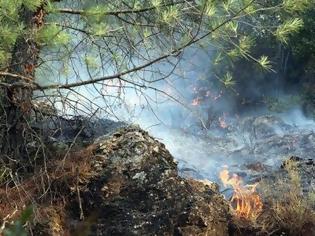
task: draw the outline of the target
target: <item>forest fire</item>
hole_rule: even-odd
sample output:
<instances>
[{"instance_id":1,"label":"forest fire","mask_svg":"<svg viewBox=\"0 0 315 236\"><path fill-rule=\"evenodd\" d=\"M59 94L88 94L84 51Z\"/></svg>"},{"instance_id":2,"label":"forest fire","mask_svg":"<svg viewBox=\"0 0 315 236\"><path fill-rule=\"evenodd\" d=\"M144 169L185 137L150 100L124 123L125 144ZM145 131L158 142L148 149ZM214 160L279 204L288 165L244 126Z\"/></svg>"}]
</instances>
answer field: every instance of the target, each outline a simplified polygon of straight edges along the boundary
<instances>
[{"instance_id":1,"label":"forest fire","mask_svg":"<svg viewBox=\"0 0 315 236\"><path fill-rule=\"evenodd\" d=\"M229 172L226 168L220 172L219 176L221 180L225 187L230 186L233 188L233 195L230 200L231 206L235 215L240 218L251 220L255 220L260 214L262 210L263 204L261 198L256 191L257 183L252 185L244 185L241 177L235 174L230 176Z\"/></svg>"}]
</instances>

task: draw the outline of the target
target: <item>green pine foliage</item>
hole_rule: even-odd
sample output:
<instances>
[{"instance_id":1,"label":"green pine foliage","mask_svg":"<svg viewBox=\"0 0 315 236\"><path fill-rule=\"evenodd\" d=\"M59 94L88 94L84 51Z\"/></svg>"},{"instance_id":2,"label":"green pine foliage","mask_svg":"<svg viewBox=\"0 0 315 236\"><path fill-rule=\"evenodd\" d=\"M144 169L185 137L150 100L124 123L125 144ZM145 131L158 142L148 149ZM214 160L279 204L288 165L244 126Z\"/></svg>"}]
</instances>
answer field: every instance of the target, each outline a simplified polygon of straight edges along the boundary
<instances>
[{"instance_id":1,"label":"green pine foliage","mask_svg":"<svg viewBox=\"0 0 315 236\"><path fill-rule=\"evenodd\" d=\"M304 28L304 20L301 16L308 9L314 6L314 0L302 0L298 1L288 0L267 1L253 0L197 0L192 3L188 1L150 0L106 1L88 0L74 1L70 0L56 1L32 0L0 0L0 24L1 28L0 37L0 65L4 66L9 60L12 52L12 48L19 36L34 40L47 50L54 50L62 59L71 58L77 49L76 45L80 40L80 50L85 49L91 54L104 58L123 58L119 60L112 60L112 66L120 70L125 67L127 71L136 65L131 60L141 61L181 51L186 47L196 43L206 49L210 44L221 57L213 59L214 69L214 74L223 79L229 70L233 78L227 80L229 85L240 77L234 77L232 72L237 62L244 60L251 62L265 71L273 71L273 60L272 56L254 52L258 41L264 37L286 45L290 44L290 39ZM45 25L41 29L30 30L27 25L22 25L19 13L22 8L34 11L43 4L48 15L45 19ZM102 60L96 60L97 64L93 63L93 68L101 67ZM61 9L72 9L75 13L64 13ZM81 63L87 63L83 56ZM60 50L60 46L66 48L66 50Z\"/></svg>"},{"instance_id":2,"label":"green pine foliage","mask_svg":"<svg viewBox=\"0 0 315 236\"><path fill-rule=\"evenodd\" d=\"M61 27L56 24L52 23L52 24L47 25L41 29L36 32L35 39L37 42L44 45L53 46L63 45L68 43L70 39L68 34L67 33L63 31L62 27Z\"/></svg>"},{"instance_id":3,"label":"green pine foliage","mask_svg":"<svg viewBox=\"0 0 315 236\"><path fill-rule=\"evenodd\" d=\"M289 12L303 12L310 8L314 6L315 2L314 0L298 0L300 1L292 0L283 0L283 5L285 10Z\"/></svg>"},{"instance_id":4,"label":"green pine foliage","mask_svg":"<svg viewBox=\"0 0 315 236\"><path fill-rule=\"evenodd\" d=\"M297 18L293 18L293 19L286 20L283 24L279 25L279 26L276 31L275 34L278 40L282 42L287 44L290 36L293 34L298 32L303 26L303 22L301 19Z\"/></svg>"},{"instance_id":5,"label":"green pine foliage","mask_svg":"<svg viewBox=\"0 0 315 236\"><path fill-rule=\"evenodd\" d=\"M20 19L19 13L24 9L35 12L37 8L41 6L44 2L44 0L0 0L0 29L1 27L0 36L0 68L7 66L10 60L12 51L17 39L20 37L23 37L29 40L37 40L38 43L46 45L57 45L64 44L68 43L69 39L68 35L59 27L56 24L48 25L41 29L35 32L22 22L22 19ZM52 11L54 5L49 1L45 1L45 6L47 10Z\"/></svg>"},{"instance_id":6,"label":"green pine foliage","mask_svg":"<svg viewBox=\"0 0 315 236\"><path fill-rule=\"evenodd\" d=\"M4 236L27 236L28 234L26 230L25 229L25 224L29 221L31 220L33 213L33 207L29 206L23 210L19 218L14 222L7 228L4 231Z\"/></svg>"},{"instance_id":7,"label":"green pine foliage","mask_svg":"<svg viewBox=\"0 0 315 236\"><path fill-rule=\"evenodd\" d=\"M304 21L309 19L303 19L303 14L310 9L315 7L315 0L303 0L297 1L291 0L269 1L262 7L261 1L253 1L247 0L245 1L231 0L222 1L221 5L215 1L205 0L200 2L208 4L212 7L211 12L216 12L216 18L220 18L225 14L231 15L236 12L245 7L243 13L238 17L229 22L215 34L218 37L212 38L212 42L214 41L218 42L217 55L220 55L220 60L216 57L213 58L213 65L214 77L218 76L224 78L228 70L232 77L236 85L238 81L246 81L247 75L252 78L262 78L256 73L276 72L276 68L272 67L277 65L275 55L266 55L258 49L263 46L267 48L280 43L285 47L290 47L293 37L303 30L304 26ZM233 76L242 64L252 62L254 65L248 73L243 73L243 76ZM239 87L244 87L245 82L241 82ZM220 79L218 85L222 85ZM214 18L213 13L209 14ZM260 45L256 45L259 41ZM274 51L277 49L269 49ZM251 75L256 74L256 76Z\"/></svg>"},{"instance_id":8,"label":"green pine foliage","mask_svg":"<svg viewBox=\"0 0 315 236\"><path fill-rule=\"evenodd\" d=\"M16 1L0 0L0 25L1 29L0 34L0 68L6 65L11 56L10 54L17 38L21 33L23 28L19 19L18 11L21 6L21 1Z\"/></svg>"},{"instance_id":9,"label":"green pine foliage","mask_svg":"<svg viewBox=\"0 0 315 236\"><path fill-rule=\"evenodd\" d=\"M32 11L35 11L39 6L40 8L41 4L45 1L43 0L23 0L22 2L24 6L28 9Z\"/></svg>"}]
</instances>

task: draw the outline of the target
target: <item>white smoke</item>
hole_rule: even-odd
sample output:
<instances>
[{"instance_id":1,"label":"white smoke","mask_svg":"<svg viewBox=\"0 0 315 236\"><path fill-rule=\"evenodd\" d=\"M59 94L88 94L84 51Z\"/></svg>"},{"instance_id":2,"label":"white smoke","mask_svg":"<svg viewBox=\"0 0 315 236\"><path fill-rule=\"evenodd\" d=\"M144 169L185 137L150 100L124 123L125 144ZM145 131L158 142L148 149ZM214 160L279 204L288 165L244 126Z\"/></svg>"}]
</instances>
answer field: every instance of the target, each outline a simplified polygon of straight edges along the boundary
<instances>
[{"instance_id":1,"label":"white smoke","mask_svg":"<svg viewBox=\"0 0 315 236\"><path fill-rule=\"evenodd\" d=\"M202 48L191 48L185 52L174 71L165 64L156 65L162 73L166 74L172 72L170 76L164 80L148 85L156 89L147 87L137 89L124 83L125 89L120 89L121 82L117 80L110 81L103 85L89 86L76 89L76 93L70 93L66 96L73 101L69 103L77 108L77 113L83 115L97 109L98 106L103 108L106 112L100 113L101 117L138 124L144 129L149 131L151 135L163 142L172 154L179 162L181 169L186 167L194 169L201 175L212 180L216 179L220 170L226 165L236 170L241 170L243 165L250 163L261 162L268 165L280 164L274 160L279 154L275 148L275 153L271 152L269 159L256 160L254 156L265 157L254 152L250 157L250 149L254 149L256 144L249 127L257 121L250 121L251 117L267 115L272 115L282 120L291 127L297 130L306 130L313 133L315 121L306 118L297 106L282 113L275 113L260 107L255 108L240 116L235 112L233 100L226 100L222 91L206 91L206 100L199 104L194 102L196 95L195 89L204 80L208 80L211 69L211 50ZM292 133L292 129L283 128L275 123L271 123L271 129L280 139ZM211 127L205 124L209 118L209 106L214 114L213 120L216 125ZM56 105L67 114L71 109L60 102ZM293 154L303 154L300 150L296 152L290 150L282 156ZM81 68L80 76L87 78L89 74ZM99 90L106 95L105 100L95 91ZM147 72L142 75L149 78L151 73ZM247 118L249 121L248 125L244 124ZM157 89L165 93L158 92ZM265 142L269 142L267 137ZM246 154L242 154L245 150Z\"/></svg>"}]
</instances>

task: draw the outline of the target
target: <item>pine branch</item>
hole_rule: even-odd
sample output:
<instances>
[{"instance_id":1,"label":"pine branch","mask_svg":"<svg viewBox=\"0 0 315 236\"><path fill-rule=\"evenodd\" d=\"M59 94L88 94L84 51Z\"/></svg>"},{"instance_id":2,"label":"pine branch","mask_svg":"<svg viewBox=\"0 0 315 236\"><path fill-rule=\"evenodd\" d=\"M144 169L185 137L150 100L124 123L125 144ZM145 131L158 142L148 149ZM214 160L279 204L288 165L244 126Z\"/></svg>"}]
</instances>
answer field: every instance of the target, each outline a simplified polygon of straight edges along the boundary
<instances>
[{"instance_id":1,"label":"pine branch","mask_svg":"<svg viewBox=\"0 0 315 236\"><path fill-rule=\"evenodd\" d=\"M140 70L141 70L145 68L163 60L171 56L175 56L181 53L185 48L202 40L210 35L222 27L236 18L256 1L257 0L252 0L245 6L233 15L223 22L203 35L197 38L197 34L188 42L182 46L172 51L149 62L126 71L112 75L83 81L66 84L60 85L62 84L54 84L46 86L44 86L40 88L41 90L54 89L67 89L95 83L108 80L117 79L117 78L128 83L131 81L125 80L121 77Z\"/></svg>"},{"instance_id":2,"label":"pine branch","mask_svg":"<svg viewBox=\"0 0 315 236\"><path fill-rule=\"evenodd\" d=\"M0 80L0 86L9 88L18 87L26 88L39 89L42 87L36 83L32 77L28 77L18 74L16 74L8 72L0 71L0 76L10 77L12 78L22 80L17 82L11 83L7 83Z\"/></svg>"},{"instance_id":3,"label":"pine branch","mask_svg":"<svg viewBox=\"0 0 315 236\"><path fill-rule=\"evenodd\" d=\"M112 15L117 16L123 14L130 14L141 13L154 10L158 8L159 7L165 7L173 6L185 3L188 1L180 1L178 2L165 4L157 7L155 6L139 9L128 9L117 11L112 11L104 12L104 15ZM87 11L85 10L76 9L66 8L62 8L60 9L56 9L55 12L58 13L62 13L78 15L85 15Z\"/></svg>"}]
</instances>

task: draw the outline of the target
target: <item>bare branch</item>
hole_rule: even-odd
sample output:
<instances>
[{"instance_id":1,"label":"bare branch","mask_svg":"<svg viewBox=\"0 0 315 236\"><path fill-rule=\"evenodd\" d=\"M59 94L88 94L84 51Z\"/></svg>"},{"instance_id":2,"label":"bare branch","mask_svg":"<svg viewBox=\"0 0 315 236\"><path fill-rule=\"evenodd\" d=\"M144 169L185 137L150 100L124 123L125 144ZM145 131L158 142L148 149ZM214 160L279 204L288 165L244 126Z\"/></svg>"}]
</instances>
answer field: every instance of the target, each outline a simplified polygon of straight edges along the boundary
<instances>
[{"instance_id":1,"label":"bare branch","mask_svg":"<svg viewBox=\"0 0 315 236\"><path fill-rule=\"evenodd\" d=\"M30 88L35 90L40 88L40 86L34 83L30 83L20 82L10 83L0 82L0 87L13 88Z\"/></svg>"},{"instance_id":2,"label":"bare branch","mask_svg":"<svg viewBox=\"0 0 315 236\"><path fill-rule=\"evenodd\" d=\"M28 82L33 82L33 78L29 77L26 77L22 75L12 73L1 71L0 72L0 76L6 76L11 77L16 79L20 79L24 80Z\"/></svg>"}]
</instances>

